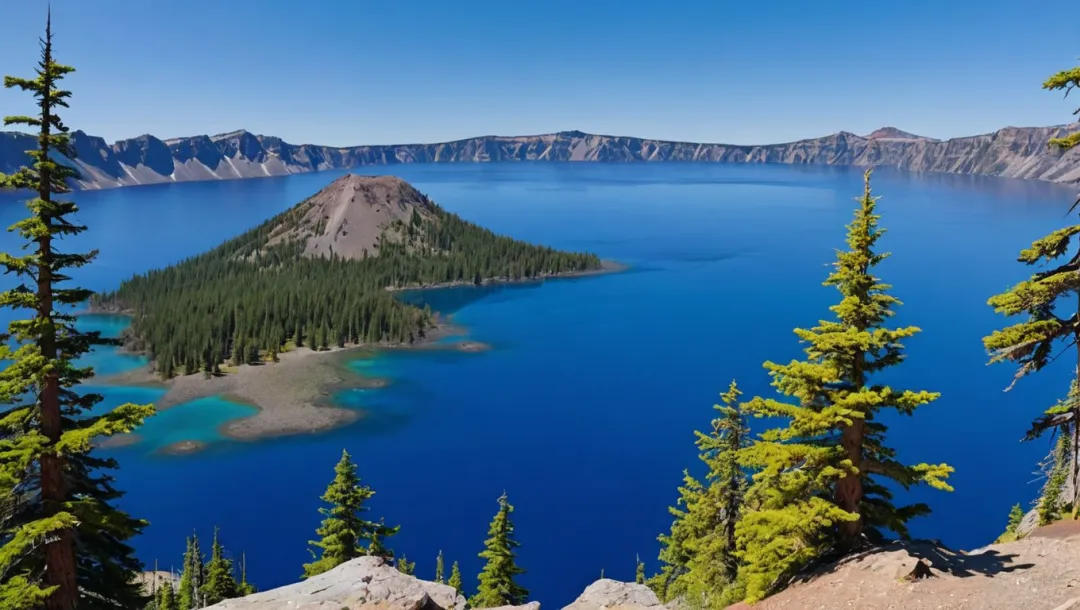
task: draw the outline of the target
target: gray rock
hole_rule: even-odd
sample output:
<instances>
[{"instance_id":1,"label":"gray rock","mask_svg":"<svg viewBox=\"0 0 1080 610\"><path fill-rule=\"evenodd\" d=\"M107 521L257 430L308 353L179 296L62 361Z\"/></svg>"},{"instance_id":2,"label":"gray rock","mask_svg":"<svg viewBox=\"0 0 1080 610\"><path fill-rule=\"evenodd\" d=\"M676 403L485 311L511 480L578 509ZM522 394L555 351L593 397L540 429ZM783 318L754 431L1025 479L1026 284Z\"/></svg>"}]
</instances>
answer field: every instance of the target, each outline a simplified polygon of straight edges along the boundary
<instances>
[{"instance_id":1,"label":"gray rock","mask_svg":"<svg viewBox=\"0 0 1080 610\"><path fill-rule=\"evenodd\" d=\"M464 610L467 601L450 586L420 580L402 573L381 558L363 557L345 563L329 571L300 582L237 599L227 600L210 607L219 610L247 609L256 610L441 610Z\"/></svg>"},{"instance_id":2,"label":"gray rock","mask_svg":"<svg viewBox=\"0 0 1080 610\"><path fill-rule=\"evenodd\" d=\"M663 606L653 591L643 584L626 583L609 579L601 579L590 585L574 602L562 610L602 610L617 609L621 610L644 609L661 609Z\"/></svg>"}]
</instances>

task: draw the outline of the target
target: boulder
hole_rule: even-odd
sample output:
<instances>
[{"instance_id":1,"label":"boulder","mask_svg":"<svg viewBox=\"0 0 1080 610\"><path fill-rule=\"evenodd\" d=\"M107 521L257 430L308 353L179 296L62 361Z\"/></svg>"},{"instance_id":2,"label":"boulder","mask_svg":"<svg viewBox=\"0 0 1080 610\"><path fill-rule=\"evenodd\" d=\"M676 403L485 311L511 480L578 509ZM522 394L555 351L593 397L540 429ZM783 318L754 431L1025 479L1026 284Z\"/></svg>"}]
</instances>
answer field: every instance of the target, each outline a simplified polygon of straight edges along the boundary
<instances>
[{"instance_id":1,"label":"boulder","mask_svg":"<svg viewBox=\"0 0 1080 610\"><path fill-rule=\"evenodd\" d=\"M217 610L391 610L464 610L467 601L450 586L421 580L402 573L380 557L361 557L345 563L333 569L303 581L241 598L226 600L209 608Z\"/></svg>"},{"instance_id":2,"label":"boulder","mask_svg":"<svg viewBox=\"0 0 1080 610\"><path fill-rule=\"evenodd\" d=\"M601 579L588 587L574 602L567 606L562 610L629 610L652 609L659 610L664 607L653 591L643 584L626 583L608 579Z\"/></svg>"}]
</instances>

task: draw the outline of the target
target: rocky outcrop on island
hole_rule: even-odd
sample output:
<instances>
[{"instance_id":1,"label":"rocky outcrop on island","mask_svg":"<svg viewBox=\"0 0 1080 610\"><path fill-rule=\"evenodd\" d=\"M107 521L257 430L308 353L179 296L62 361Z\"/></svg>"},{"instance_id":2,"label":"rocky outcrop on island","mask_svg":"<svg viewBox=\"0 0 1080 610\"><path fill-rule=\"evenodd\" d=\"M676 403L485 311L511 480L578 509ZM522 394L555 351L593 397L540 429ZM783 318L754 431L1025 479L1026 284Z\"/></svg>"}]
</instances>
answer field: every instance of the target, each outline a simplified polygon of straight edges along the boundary
<instances>
[{"instance_id":1,"label":"rocky outcrop on island","mask_svg":"<svg viewBox=\"0 0 1080 610\"><path fill-rule=\"evenodd\" d=\"M882 166L906 170L1011 177L1069 183L1080 181L1080 148L1064 153L1048 146L1048 141L1078 128L1080 124L1046 127L1007 127L992 133L940 141L885 127L865 137L847 132L782 144L739 145L680 142L631 137L598 135L575 131L516 137L485 136L443 143L338 147L287 143L277 137L256 135L243 130L212 136L203 135L162 140L148 134L111 144L79 131L72 132L77 166L82 175L75 186L86 190L156 183L249 178L402 163L497 162L689 162L812 164L843 166ZM0 172L10 172L26 162L25 150L35 147L33 136L14 132L0 132Z\"/></svg>"}]
</instances>

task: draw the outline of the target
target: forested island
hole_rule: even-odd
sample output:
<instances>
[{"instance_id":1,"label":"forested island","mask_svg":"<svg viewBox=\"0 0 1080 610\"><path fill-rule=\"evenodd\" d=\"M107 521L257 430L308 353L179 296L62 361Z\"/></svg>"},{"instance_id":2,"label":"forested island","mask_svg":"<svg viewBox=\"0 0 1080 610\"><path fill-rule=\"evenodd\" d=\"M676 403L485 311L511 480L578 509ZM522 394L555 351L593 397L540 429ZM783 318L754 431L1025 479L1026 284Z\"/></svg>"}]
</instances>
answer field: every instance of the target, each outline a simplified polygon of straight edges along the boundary
<instances>
[{"instance_id":1,"label":"forested island","mask_svg":"<svg viewBox=\"0 0 1080 610\"><path fill-rule=\"evenodd\" d=\"M93 296L92 310L130 313L133 322L124 340L129 349L150 354L161 377L219 372L222 363L247 364L276 359L282 350L305 346L315 349L363 344L400 344L421 341L435 324L433 312L400 302L389 289L532 279L601 270L601 260L594 254L563 252L498 235L446 211L404 181L393 177L363 177L350 174L338 179L312 197L214 249L171 266L131 278L113 292Z\"/></svg>"}]
</instances>

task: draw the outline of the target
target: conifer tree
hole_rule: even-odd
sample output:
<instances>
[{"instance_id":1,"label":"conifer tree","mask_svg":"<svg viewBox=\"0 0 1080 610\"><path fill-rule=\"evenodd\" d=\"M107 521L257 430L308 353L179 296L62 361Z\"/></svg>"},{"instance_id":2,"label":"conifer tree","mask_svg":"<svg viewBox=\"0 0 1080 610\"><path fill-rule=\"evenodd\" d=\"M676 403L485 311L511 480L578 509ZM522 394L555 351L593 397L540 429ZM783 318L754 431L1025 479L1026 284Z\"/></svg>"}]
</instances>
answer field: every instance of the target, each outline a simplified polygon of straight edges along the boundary
<instances>
[{"instance_id":1,"label":"conifer tree","mask_svg":"<svg viewBox=\"0 0 1080 610\"><path fill-rule=\"evenodd\" d=\"M156 610L179 610L171 579L161 584L157 592L156 603Z\"/></svg>"},{"instance_id":2,"label":"conifer tree","mask_svg":"<svg viewBox=\"0 0 1080 610\"><path fill-rule=\"evenodd\" d=\"M196 534L193 533L191 537L187 539L187 549L184 556L184 565L179 584L178 601L179 610L195 610L204 606L202 588L205 581L205 571L203 557Z\"/></svg>"},{"instance_id":3,"label":"conifer tree","mask_svg":"<svg viewBox=\"0 0 1080 610\"><path fill-rule=\"evenodd\" d=\"M41 608L69 610L78 606L108 608L141 608L149 602L136 578L142 567L126 542L146 525L116 509L113 503L120 495L106 471L116 467L115 460L94 457L90 443L94 438L131 431L153 412L152 407L125 404L104 415L88 415L87 411L103 398L97 394L79 394L74 387L93 374L91 368L78 366L75 360L96 345L110 344L98 334L77 331L70 310L92 296L88 290L67 286L69 270L91 263L97 252L79 254L57 251L57 241L87 229L71 219L78 206L59 197L71 191L68 181L77 177L77 171L57 159L75 157L67 129L56 111L68 107L70 92L59 88L59 82L75 69L55 62L50 17L41 44L41 58L34 78L4 77L4 87L27 91L37 100L37 116L6 116L4 125L26 125L37 131L37 148L27 152L33 165L0 177L0 188L34 193L28 204L29 216L9 228L26 240L27 255L0 254L0 267L19 278L19 284L0 295L0 305L26 314L28 318L11 322L0 346L0 404L10 405L0 412L0 544L0 608Z\"/></svg>"},{"instance_id":4,"label":"conifer tree","mask_svg":"<svg viewBox=\"0 0 1080 610\"><path fill-rule=\"evenodd\" d=\"M211 558L206 567L205 582L201 588L203 595L203 603L208 606L215 604L226 599L234 598L239 596L238 586L235 579L232 561L224 557L224 550L219 540L219 532L215 527L212 547Z\"/></svg>"},{"instance_id":5,"label":"conifer tree","mask_svg":"<svg viewBox=\"0 0 1080 610\"><path fill-rule=\"evenodd\" d=\"M1039 501L1038 508L1039 525L1047 525L1061 519L1070 507L1067 500L1063 497L1071 466L1073 452L1070 437L1064 434L1058 437L1053 455L1048 466L1049 472Z\"/></svg>"},{"instance_id":6,"label":"conifer tree","mask_svg":"<svg viewBox=\"0 0 1080 610\"><path fill-rule=\"evenodd\" d=\"M415 562L411 562L403 555L397 559L396 564L397 569L402 573L408 575L413 575L415 571Z\"/></svg>"},{"instance_id":7,"label":"conifer tree","mask_svg":"<svg viewBox=\"0 0 1080 610\"><path fill-rule=\"evenodd\" d=\"M723 405L713 406L722 416L713 420L711 434L695 431L699 458L707 467L706 486L684 470L684 485L679 488L680 496L677 506L669 509L674 518L670 534L660 536L662 570L653 580L652 586L664 601L684 597L693 582L698 596L708 596L719 591L734 579L737 571L735 528L747 486L746 476L738 462L740 449L747 445L749 433L737 401L741 393L733 381L727 392L721 396Z\"/></svg>"},{"instance_id":8,"label":"conifer tree","mask_svg":"<svg viewBox=\"0 0 1080 610\"><path fill-rule=\"evenodd\" d=\"M464 595L462 578L458 562L454 561L451 568L451 573L447 584L460 594Z\"/></svg>"},{"instance_id":9,"label":"conifer tree","mask_svg":"<svg viewBox=\"0 0 1080 610\"><path fill-rule=\"evenodd\" d=\"M739 452L744 466L757 471L747 495L747 509L736 528L750 602L762 598L783 577L833 548L842 552L881 538L883 528L907 537L906 520L930 511L924 504L896 508L882 478L905 488L922 482L938 489L951 490L944 480L953 469L945 465L903 465L894 459L894 451L884 444L886 428L876 416L888 408L906 416L938 397L937 393L901 390L873 383L873 375L903 361L902 340L919 332L915 326L889 330L884 324L900 301L885 292L890 288L871 273L874 267L888 256L873 249L884 230L879 229L868 169L864 177L865 189L847 233L848 250L840 252L825 285L837 288L843 299L830 308L836 319L820 321L812 330L796 329L795 333L805 344L806 359L784 365L765 362L777 391L794 399L791 403L756 396L742 407L754 416L787 419L787 426L765 431L758 441Z\"/></svg>"},{"instance_id":10,"label":"conifer tree","mask_svg":"<svg viewBox=\"0 0 1080 610\"><path fill-rule=\"evenodd\" d=\"M356 467L347 451L343 451L342 457L335 467L335 476L321 499L331 506L319 510L326 517L316 532L321 539L310 543L321 550L321 554L316 561L304 565L304 579L322 573L361 555L374 555L389 558L393 557L392 551L386 548L382 541L387 537L396 533L399 528L386 526L383 522L374 522L363 519L361 514L369 509L365 504L375 493L371 488L361 485Z\"/></svg>"},{"instance_id":11,"label":"conifer tree","mask_svg":"<svg viewBox=\"0 0 1080 610\"><path fill-rule=\"evenodd\" d=\"M641 558L637 556L636 561L635 584L645 584L645 564L639 559Z\"/></svg>"},{"instance_id":12,"label":"conifer tree","mask_svg":"<svg viewBox=\"0 0 1080 610\"><path fill-rule=\"evenodd\" d=\"M440 584L444 584L445 580L444 565L444 561L443 552L440 550L437 556L435 571L435 582Z\"/></svg>"},{"instance_id":13,"label":"conifer tree","mask_svg":"<svg viewBox=\"0 0 1080 610\"><path fill-rule=\"evenodd\" d=\"M240 597L251 595L257 592L257 588L246 579L246 554L243 552L241 556L240 571L241 580L238 584L238 592Z\"/></svg>"},{"instance_id":14,"label":"conifer tree","mask_svg":"<svg viewBox=\"0 0 1080 610\"><path fill-rule=\"evenodd\" d=\"M499 509L489 528L488 538L485 542L485 550L478 555L487 561L480 574L477 594L469 600L471 608L489 608L520 605L526 603L528 591L515 582L515 577L526 572L516 565L516 553L513 551L521 545L513 537L514 529L510 516L514 509L504 492L498 499Z\"/></svg>"},{"instance_id":15,"label":"conifer tree","mask_svg":"<svg viewBox=\"0 0 1080 610\"><path fill-rule=\"evenodd\" d=\"M1025 514L1019 503L1017 504L1010 509L1008 524L1006 528L1006 533L1011 534L1016 534L1018 529L1024 518Z\"/></svg>"},{"instance_id":16,"label":"conifer tree","mask_svg":"<svg viewBox=\"0 0 1080 610\"><path fill-rule=\"evenodd\" d=\"M1074 247L1073 240L1080 232L1080 224L1071 224L1048 234L1020 252L1018 261L1029 266L1043 265L1049 267L1032 275L1006 292L991 297L987 303L997 312L1009 317L1023 316L1027 319L994 332L982 340L990 355L990 362L1012 362L1018 367L1011 387L1022 377L1040 370L1060 355L1055 353L1054 344L1062 344L1062 352L1075 347L1080 339L1080 303L1071 314L1059 315L1055 310L1064 305L1080 302L1080 250ZM1077 398L1077 385L1080 381L1080 348L1075 355L1076 367L1069 394L1070 399L1047 410L1035 420L1025 439L1029 440L1048 430L1058 429L1062 435L1071 436L1072 453L1068 458L1072 481L1080 481L1080 463L1076 453L1080 448L1080 402ZM1042 84L1045 90L1064 90L1066 94L1080 84L1080 67L1056 73ZM1064 151L1080 145L1080 130L1068 135L1050 140L1049 144ZM1080 510L1080 484L1074 486L1077 495L1070 499L1075 511ZM1068 211L1073 212L1080 203L1078 199Z\"/></svg>"}]
</instances>

